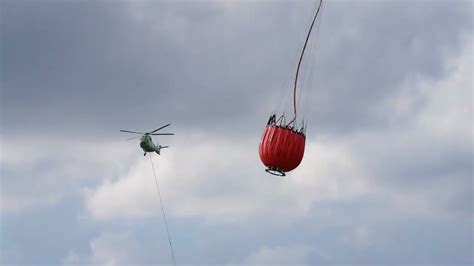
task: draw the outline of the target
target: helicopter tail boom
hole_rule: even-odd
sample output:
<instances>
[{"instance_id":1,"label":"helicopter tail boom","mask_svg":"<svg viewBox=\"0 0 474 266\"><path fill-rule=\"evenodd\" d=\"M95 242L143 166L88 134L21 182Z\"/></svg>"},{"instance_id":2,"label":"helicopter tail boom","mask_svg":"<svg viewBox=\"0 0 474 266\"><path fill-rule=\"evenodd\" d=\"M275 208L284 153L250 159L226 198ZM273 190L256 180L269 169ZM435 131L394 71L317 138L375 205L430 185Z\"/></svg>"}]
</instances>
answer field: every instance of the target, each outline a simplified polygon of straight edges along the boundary
<instances>
[{"instance_id":1,"label":"helicopter tail boom","mask_svg":"<svg viewBox=\"0 0 474 266\"><path fill-rule=\"evenodd\" d=\"M169 146L163 146L159 145L156 150L155 152L159 155L160 155L160 153L161 149L165 148L169 148Z\"/></svg>"}]
</instances>

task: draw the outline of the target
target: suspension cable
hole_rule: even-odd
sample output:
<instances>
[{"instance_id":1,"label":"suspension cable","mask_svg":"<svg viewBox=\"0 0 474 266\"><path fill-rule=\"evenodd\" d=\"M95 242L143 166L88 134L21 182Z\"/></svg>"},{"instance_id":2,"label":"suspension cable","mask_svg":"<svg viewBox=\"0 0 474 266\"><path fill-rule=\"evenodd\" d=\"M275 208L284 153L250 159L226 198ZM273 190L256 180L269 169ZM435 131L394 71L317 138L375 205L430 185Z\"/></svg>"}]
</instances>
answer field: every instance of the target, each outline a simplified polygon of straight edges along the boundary
<instances>
[{"instance_id":1,"label":"suspension cable","mask_svg":"<svg viewBox=\"0 0 474 266\"><path fill-rule=\"evenodd\" d=\"M164 218L164 222L166 229L167 234L170 248L171 253L173 262L173 265L176 266L176 264L175 257L169 230L168 226L167 219L165 212L160 190L156 175L155 168L153 162L151 153L149 153L149 156L152 167L153 172L156 186L160 203L162 214Z\"/></svg>"},{"instance_id":2,"label":"suspension cable","mask_svg":"<svg viewBox=\"0 0 474 266\"><path fill-rule=\"evenodd\" d=\"M319 6L313 19L307 35L306 38L303 49L301 53L297 67L296 72L294 83L293 100L294 117L293 118L288 124L289 125L295 121L297 116L296 97L297 84L299 72L305 50L314 24L317 17L319 13L322 3L323 0L320 0Z\"/></svg>"}]
</instances>

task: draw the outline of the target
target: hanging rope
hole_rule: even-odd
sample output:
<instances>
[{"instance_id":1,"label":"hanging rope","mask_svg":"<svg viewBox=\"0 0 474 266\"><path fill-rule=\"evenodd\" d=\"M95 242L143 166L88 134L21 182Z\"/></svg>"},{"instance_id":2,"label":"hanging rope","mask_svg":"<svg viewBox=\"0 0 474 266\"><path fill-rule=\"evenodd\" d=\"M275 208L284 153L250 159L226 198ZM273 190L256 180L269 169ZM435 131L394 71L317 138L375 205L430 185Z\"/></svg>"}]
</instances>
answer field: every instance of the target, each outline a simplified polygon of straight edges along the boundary
<instances>
[{"instance_id":1,"label":"hanging rope","mask_svg":"<svg viewBox=\"0 0 474 266\"><path fill-rule=\"evenodd\" d=\"M169 230L167 222L167 218L165 212L163 203L156 174L155 169L152 158L151 153L149 153L149 156L152 167L153 172L155 180L156 188L157 188L158 196L160 203L162 213L164 218L164 222L166 229L167 234L170 248L173 262L173 265L176 266L176 264L174 252L171 239Z\"/></svg>"},{"instance_id":2,"label":"hanging rope","mask_svg":"<svg viewBox=\"0 0 474 266\"><path fill-rule=\"evenodd\" d=\"M294 83L293 99L294 115L293 119L287 124L289 125L291 124L296 120L297 116L296 97L297 82L298 80L299 71L303 57L309 38L314 24L317 17L319 13L322 3L323 0L320 0L319 6L313 19L305 41L303 49L301 53L297 67Z\"/></svg>"}]
</instances>

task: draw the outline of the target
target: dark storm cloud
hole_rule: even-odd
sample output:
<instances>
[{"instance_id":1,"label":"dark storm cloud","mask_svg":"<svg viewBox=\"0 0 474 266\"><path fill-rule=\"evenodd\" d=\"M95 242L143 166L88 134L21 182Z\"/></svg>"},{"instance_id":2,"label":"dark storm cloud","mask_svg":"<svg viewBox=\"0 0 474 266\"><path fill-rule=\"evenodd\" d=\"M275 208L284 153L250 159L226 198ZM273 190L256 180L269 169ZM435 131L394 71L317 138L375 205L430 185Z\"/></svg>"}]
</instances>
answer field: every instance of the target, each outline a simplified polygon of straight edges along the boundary
<instances>
[{"instance_id":1,"label":"dark storm cloud","mask_svg":"<svg viewBox=\"0 0 474 266\"><path fill-rule=\"evenodd\" d=\"M242 37L237 34L248 30L232 23L216 30L216 14L210 10L201 14L183 4L172 5L164 8L160 5L152 5L154 12L145 14L157 19L140 23L134 20L126 4L104 7L105 1L94 5L87 2L59 2L35 4L30 2L6 2L4 10L3 35L7 41L4 46L4 108L6 125L16 132L37 127L64 131L77 130L82 131L81 126L94 126L97 131L113 128L124 122L135 124L132 120L141 120L140 125L146 124L148 118L159 120L178 120L182 123L197 121L196 124L208 124L207 120L216 121L216 117L234 114L238 116L246 110L245 106L254 107L243 100L247 96L248 87L243 91L232 84L246 79L240 60L235 54L225 52ZM248 49L238 47L239 54ZM213 32L206 34L212 25Z\"/></svg>"},{"instance_id":2,"label":"dark storm cloud","mask_svg":"<svg viewBox=\"0 0 474 266\"><path fill-rule=\"evenodd\" d=\"M106 126L120 117L121 113L134 113L133 107L138 108L142 101L146 102L150 97L150 88L141 83L145 78L141 70L145 54L142 47L135 47L131 45L137 38L133 29L127 29L127 24L120 18L127 16L120 4L108 5L104 2L25 2L5 2L2 33L7 43L3 46L4 62L4 112L7 119L7 125L20 132L37 127L69 131L81 129L82 126L97 126L99 122L104 122ZM166 38L155 47L154 54L163 61L171 61L168 57L174 56L165 47ZM156 67L157 75L161 74L160 67Z\"/></svg>"},{"instance_id":3,"label":"dark storm cloud","mask_svg":"<svg viewBox=\"0 0 474 266\"><path fill-rule=\"evenodd\" d=\"M290 84L297 58L314 4L310 2L240 3L237 8L227 9L217 3L204 4L160 2L142 4L141 18L134 18L131 2L97 2L83 1L59 2L3 1L2 6L2 37L5 41L2 47L2 101L4 133L20 133L40 128L46 132L77 132L95 135L127 125L143 131L161 121L172 121L182 128L210 129L227 131L237 127L246 131L263 123L275 102L282 84ZM325 2L319 33L315 33L317 43L311 55L316 56L313 71L313 88L307 89L309 121L321 132L346 133L361 127L383 126L390 111L374 112L383 100L396 94L401 83L418 77L440 79L447 71L443 66L443 61L457 51L461 44L460 37L472 28L468 2L369 2L360 3L346 2Z\"/></svg>"}]
</instances>

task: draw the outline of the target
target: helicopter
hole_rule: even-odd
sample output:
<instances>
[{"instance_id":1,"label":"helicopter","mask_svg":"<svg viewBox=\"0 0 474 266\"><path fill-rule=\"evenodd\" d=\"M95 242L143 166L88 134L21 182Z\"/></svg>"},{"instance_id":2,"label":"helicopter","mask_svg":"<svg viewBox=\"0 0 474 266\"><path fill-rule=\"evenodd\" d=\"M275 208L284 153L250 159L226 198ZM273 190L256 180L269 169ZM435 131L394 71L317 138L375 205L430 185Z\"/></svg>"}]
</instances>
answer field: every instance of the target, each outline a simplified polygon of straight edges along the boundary
<instances>
[{"instance_id":1,"label":"helicopter","mask_svg":"<svg viewBox=\"0 0 474 266\"><path fill-rule=\"evenodd\" d=\"M160 154L161 149L165 148L169 148L169 146L162 146L153 142L151 135L174 135L174 133L154 133L160 130L169 126L170 126L170 123L152 131L143 133L139 132L124 130L120 130L120 132L139 134L143 136L139 136L127 139L127 141L133 139L140 138L140 146L143 150L144 152L144 156L146 156L147 152L156 152L159 156Z\"/></svg>"}]
</instances>

